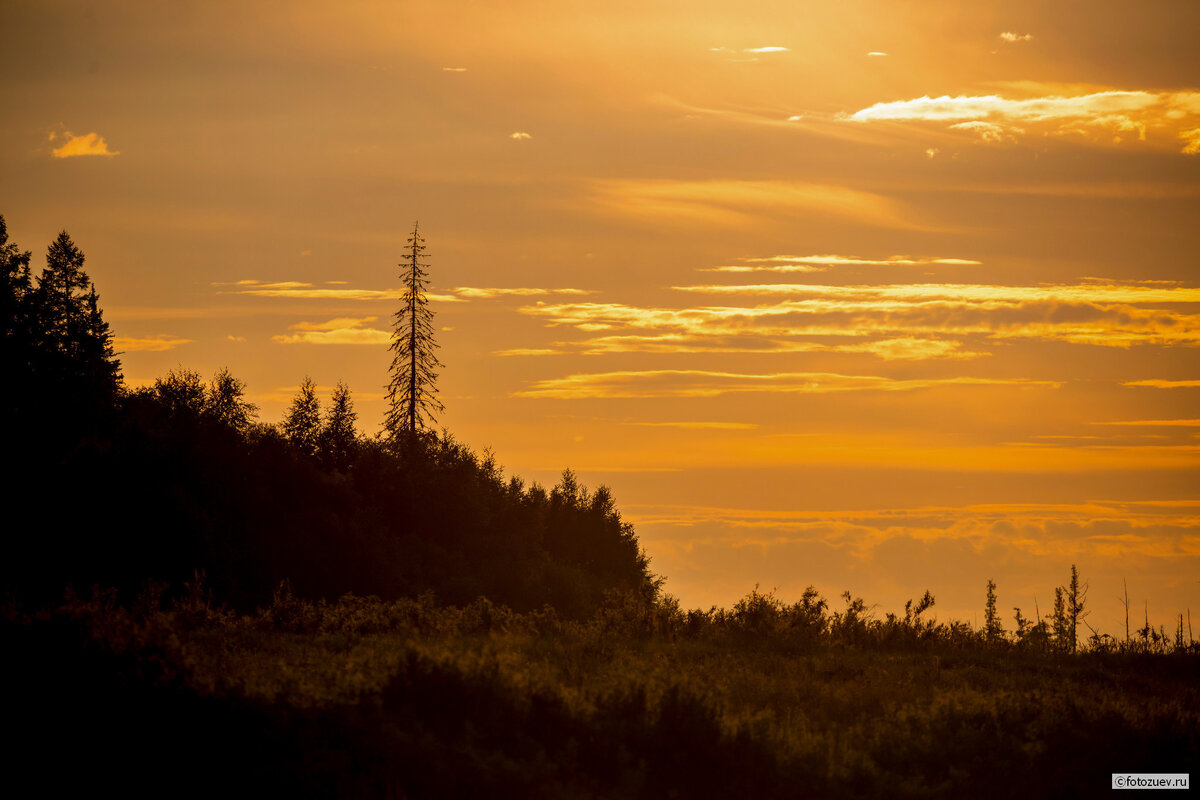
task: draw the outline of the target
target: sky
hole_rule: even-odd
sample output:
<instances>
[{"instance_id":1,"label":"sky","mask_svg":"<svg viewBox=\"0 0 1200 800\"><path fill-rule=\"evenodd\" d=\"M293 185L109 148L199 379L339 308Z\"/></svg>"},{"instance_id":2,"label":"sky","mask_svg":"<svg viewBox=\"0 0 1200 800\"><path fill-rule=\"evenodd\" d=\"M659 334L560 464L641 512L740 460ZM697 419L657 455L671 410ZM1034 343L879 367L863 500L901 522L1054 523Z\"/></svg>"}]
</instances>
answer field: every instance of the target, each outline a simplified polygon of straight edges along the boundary
<instances>
[{"instance_id":1,"label":"sky","mask_svg":"<svg viewBox=\"0 0 1200 800\"><path fill-rule=\"evenodd\" d=\"M1200 603L1200 61L1200 5L1190 0L663 2L70 2L13 0L0 5L0 215L36 263L62 228L84 250L130 386L146 385L171 369L232 370L269 422L279 421L306 375L327 395L340 379L351 386L364 434L380 429L404 243L417 221L428 246L445 428L475 449L489 448L509 473L550 486L568 466L589 486L609 485L670 592L686 607L729 606L756 586L793 602L810 583L834 601L847 589L883 615L930 588L939 619L982 620L986 580L995 579L1001 608L1045 613L1075 563L1089 586L1090 625L1123 637L1125 585L1134 622L1167 626Z\"/></svg>"}]
</instances>

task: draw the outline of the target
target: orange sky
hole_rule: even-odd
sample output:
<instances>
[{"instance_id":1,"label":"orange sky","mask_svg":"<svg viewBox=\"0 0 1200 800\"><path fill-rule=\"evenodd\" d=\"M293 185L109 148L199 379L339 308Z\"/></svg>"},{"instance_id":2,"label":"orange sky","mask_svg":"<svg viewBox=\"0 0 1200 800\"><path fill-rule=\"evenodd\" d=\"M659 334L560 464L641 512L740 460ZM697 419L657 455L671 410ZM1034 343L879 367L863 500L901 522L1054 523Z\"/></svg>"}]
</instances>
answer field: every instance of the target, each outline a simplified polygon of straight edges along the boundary
<instances>
[{"instance_id":1,"label":"orange sky","mask_svg":"<svg viewBox=\"0 0 1200 800\"><path fill-rule=\"evenodd\" d=\"M402 244L418 217L431 255L447 428L521 476L551 484L564 465L612 488L672 592L687 606L730 604L758 583L791 600L810 582L834 598L846 587L888 612L930 587L942 618L981 615L986 578L996 579L1002 607L1046 608L1074 562L1091 584L1092 624L1115 633L1123 624L1121 581L1158 624L1200 602L1200 89L1194 43L1200 5L1188 2L605 2L113 2L38 2L1 6L0 209L16 242L38 253L65 227L84 250L133 386L181 365L209 373L225 365L247 382L267 421L277 420L306 374L323 387L349 383L367 433L379 426Z\"/></svg>"}]
</instances>

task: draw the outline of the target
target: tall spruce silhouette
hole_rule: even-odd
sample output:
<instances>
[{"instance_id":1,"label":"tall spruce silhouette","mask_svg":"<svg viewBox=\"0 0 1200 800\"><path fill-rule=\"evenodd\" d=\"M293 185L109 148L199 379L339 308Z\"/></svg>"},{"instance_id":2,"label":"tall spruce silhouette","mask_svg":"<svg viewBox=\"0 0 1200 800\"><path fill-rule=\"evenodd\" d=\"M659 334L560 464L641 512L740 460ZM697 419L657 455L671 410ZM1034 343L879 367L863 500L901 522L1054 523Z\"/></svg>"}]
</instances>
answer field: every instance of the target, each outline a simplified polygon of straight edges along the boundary
<instances>
[{"instance_id":1,"label":"tall spruce silhouette","mask_svg":"<svg viewBox=\"0 0 1200 800\"><path fill-rule=\"evenodd\" d=\"M387 397L389 406L385 420L385 429L393 442L414 439L419 432L432 428L436 414L445 411L436 394L437 368L443 366L434 353L437 347L432 321L434 316L426 297L429 282L425 240L419 233L419 226L415 222L412 234L407 240L404 260L399 264L405 289L401 308L396 312L394 329L390 348L394 354Z\"/></svg>"},{"instance_id":2,"label":"tall spruce silhouette","mask_svg":"<svg viewBox=\"0 0 1200 800\"><path fill-rule=\"evenodd\" d=\"M348 469L358 444L357 433L355 426L357 415L354 410L350 390L344 382L339 381L333 395L319 439L319 453L326 466L338 470L344 471Z\"/></svg>"}]
</instances>

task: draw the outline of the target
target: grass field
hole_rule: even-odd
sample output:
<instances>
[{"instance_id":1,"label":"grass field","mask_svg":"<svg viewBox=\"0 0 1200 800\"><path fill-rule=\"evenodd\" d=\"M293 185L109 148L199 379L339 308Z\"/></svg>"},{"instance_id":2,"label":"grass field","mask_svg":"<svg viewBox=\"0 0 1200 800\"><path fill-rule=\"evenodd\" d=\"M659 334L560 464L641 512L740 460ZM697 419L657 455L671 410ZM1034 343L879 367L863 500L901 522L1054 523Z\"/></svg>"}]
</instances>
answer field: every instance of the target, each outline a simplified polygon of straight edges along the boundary
<instances>
[{"instance_id":1,"label":"grass field","mask_svg":"<svg viewBox=\"0 0 1200 800\"><path fill-rule=\"evenodd\" d=\"M1089 796L1107 790L1113 772L1190 772L1200 753L1200 659L1193 646L1170 652L1081 652L1074 655L984 640L963 628L894 617L876 621L852 611L828 613L753 593L730 611L691 612L616 596L588 622L559 620L551 610L519 615L481 600L464 608L440 607L430 597L390 602L348 596L333 604L301 602L285 590L255 615L237 615L211 606L199 591L169 604L152 599L127 610L103 595L30 616L9 612L6 638L20 655L7 661L12 729L29 732L12 755L17 774L53 755L80 767L69 773L44 772L48 779L90 787L103 774L135 793L182 795L226 790L302 796L421 797L472 796L555 797L1005 797Z\"/></svg>"}]
</instances>

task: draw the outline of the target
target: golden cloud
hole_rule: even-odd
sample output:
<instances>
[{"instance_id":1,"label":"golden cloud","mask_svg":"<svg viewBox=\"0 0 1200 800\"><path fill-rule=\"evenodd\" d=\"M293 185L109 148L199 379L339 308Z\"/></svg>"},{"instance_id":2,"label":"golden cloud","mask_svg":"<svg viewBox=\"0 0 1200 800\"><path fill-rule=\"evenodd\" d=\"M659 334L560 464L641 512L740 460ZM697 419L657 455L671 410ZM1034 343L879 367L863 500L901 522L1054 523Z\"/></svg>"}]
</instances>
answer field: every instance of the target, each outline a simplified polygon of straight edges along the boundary
<instances>
[{"instance_id":1,"label":"golden cloud","mask_svg":"<svg viewBox=\"0 0 1200 800\"><path fill-rule=\"evenodd\" d=\"M625 422L626 425L642 427L660 427L675 428L687 430L750 430L758 428L758 424L750 423L726 422L698 421L677 421L675 422Z\"/></svg>"},{"instance_id":2,"label":"golden cloud","mask_svg":"<svg viewBox=\"0 0 1200 800\"><path fill-rule=\"evenodd\" d=\"M223 289L217 293L300 299L324 299L354 301L395 300L404 297L404 289L379 290L344 288L330 288L327 284L344 284L344 281L326 281L327 286L317 288L313 283L295 281L265 282L254 280L241 280L232 283L218 282L211 285L218 287L234 287L228 290ZM451 294L425 293L426 299L437 302L463 302L470 299L484 299L506 296L569 295L587 295L591 291L572 288L560 288L552 289L519 287L499 288L477 287L458 287L451 290Z\"/></svg>"},{"instance_id":3,"label":"golden cloud","mask_svg":"<svg viewBox=\"0 0 1200 800\"><path fill-rule=\"evenodd\" d=\"M970 359L988 355L988 353L960 350L961 342L951 339L922 339L914 337L875 340L857 344L840 344L810 341L789 341L759 336L747 331L739 336L708 336L681 334L640 335L622 335L595 337L572 343L559 342L560 348L572 344L580 348L583 355L596 355L622 353L649 353L672 354L697 353L740 353L775 354L809 352L866 353L887 360ZM526 354L507 350L504 355ZM539 355L543 353L535 351L527 354Z\"/></svg>"},{"instance_id":4,"label":"golden cloud","mask_svg":"<svg viewBox=\"0 0 1200 800\"><path fill-rule=\"evenodd\" d=\"M1121 386L1160 388L1189 388L1200 387L1200 380L1178 380L1149 379L1127 382L1123 382Z\"/></svg>"},{"instance_id":5,"label":"golden cloud","mask_svg":"<svg viewBox=\"0 0 1200 800\"><path fill-rule=\"evenodd\" d=\"M529 389L514 393L513 397L566 399L605 398L711 397L733 393L753 393L757 392L810 394L855 391L908 391L944 386L1008 385L1058 387L1055 382L1020 379L994 379L963 376L937 379L897 379L875 376L853 376L830 373L789 373L748 374L700 370L661 369L577 374L534 382Z\"/></svg>"},{"instance_id":6,"label":"golden cloud","mask_svg":"<svg viewBox=\"0 0 1200 800\"><path fill-rule=\"evenodd\" d=\"M79 137L67 131L64 135L66 142L51 151L52 156L59 159L75 157L92 156L113 157L119 155L119 151L110 150L105 138L94 132ZM51 135L52 140L57 137Z\"/></svg>"},{"instance_id":7,"label":"golden cloud","mask_svg":"<svg viewBox=\"0 0 1200 800\"><path fill-rule=\"evenodd\" d=\"M561 354L563 351L548 348L515 348L505 350L493 351L493 355L504 357L515 356L535 356L554 355Z\"/></svg>"},{"instance_id":8,"label":"golden cloud","mask_svg":"<svg viewBox=\"0 0 1200 800\"><path fill-rule=\"evenodd\" d=\"M740 259L744 264L701 268L700 271L745 273L761 271L786 273L791 272L816 272L823 271L830 266L918 266L941 265L981 265L982 261L954 258L914 258L907 256L892 256L882 259L864 259L859 257L825 254L806 256L781 255Z\"/></svg>"},{"instance_id":9,"label":"golden cloud","mask_svg":"<svg viewBox=\"0 0 1200 800\"><path fill-rule=\"evenodd\" d=\"M992 118L1030 122L1084 118L1121 113L1141 112L1164 102L1164 96L1144 91L1107 91L1075 96L1050 96L1019 100L1005 98L998 95L921 97L909 100L878 103L849 115L848 119L859 122L924 120L929 121L962 121ZM1172 107L1176 105L1168 94L1165 101Z\"/></svg>"},{"instance_id":10,"label":"golden cloud","mask_svg":"<svg viewBox=\"0 0 1200 800\"><path fill-rule=\"evenodd\" d=\"M294 334L273 336L272 341L282 344L321 344L380 345L390 343L391 333L387 331L366 327L367 323L376 321L377 317L371 316L360 318L337 318L319 323L302 322L289 326L289 330L298 331Z\"/></svg>"},{"instance_id":11,"label":"golden cloud","mask_svg":"<svg viewBox=\"0 0 1200 800\"><path fill-rule=\"evenodd\" d=\"M593 291L573 288L560 288L552 289L525 287L504 288L458 287L450 290L460 298L477 299L486 299L504 296L530 296L558 294L563 295L585 295L593 293Z\"/></svg>"},{"instance_id":12,"label":"golden cloud","mask_svg":"<svg viewBox=\"0 0 1200 800\"><path fill-rule=\"evenodd\" d=\"M1150 282L1137 284L1087 283L1073 285L1019 286L963 284L900 284L857 286L806 284L749 284L676 286L676 290L696 294L785 296L748 305L721 305L675 308L634 306L616 303L537 304L519 309L521 313L543 318L548 326L569 326L586 333L602 333L573 343L559 342L556 347L577 346L589 354L620 352L865 352L888 358L969 358L984 354L961 349L960 337L982 335L994 340L1021 338L1126 348L1136 345L1200 345L1200 315L1180 310L1200 300L1200 289ZM875 339L871 343L848 345L811 340L815 337L850 337Z\"/></svg>"},{"instance_id":13,"label":"golden cloud","mask_svg":"<svg viewBox=\"0 0 1200 800\"><path fill-rule=\"evenodd\" d=\"M1090 423L1097 425L1126 426L1175 427L1200 427L1200 419L1173 419L1163 420L1128 420L1097 422Z\"/></svg>"},{"instance_id":14,"label":"golden cloud","mask_svg":"<svg viewBox=\"0 0 1200 800\"><path fill-rule=\"evenodd\" d=\"M1042 302L1125 303L1200 303L1200 289L1152 283L1145 284L1111 284L1089 283L1069 285L1022 286L969 284L910 284L851 286L838 286L807 284L750 284L673 286L677 291L717 294L802 295L845 298L875 298L905 300L940 300L982 302Z\"/></svg>"},{"instance_id":15,"label":"golden cloud","mask_svg":"<svg viewBox=\"0 0 1200 800\"><path fill-rule=\"evenodd\" d=\"M136 338L126 337L115 337L113 343L116 350L122 352L133 352L137 351L154 352L167 351L184 344L190 343L194 340L161 334L153 337Z\"/></svg>"},{"instance_id":16,"label":"golden cloud","mask_svg":"<svg viewBox=\"0 0 1200 800\"><path fill-rule=\"evenodd\" d=\"M1013 141L1029 129L1048 135L1072 134L1095 140L1102 134L1119 142L1122 137L1113 135L1133 131L1139 140L1145 140L1150 129L1184 141L1182 153L1200 152L1200 143L1194 135L1200 108L1200 92L1166 92L1104 90L1080 94L1050 94L1019 99L993 95L921 97L912 99L877 103L841 117L843 121L863 123L897 122L949 123L948 128L972 133L989 142ZM1036 91L1056 88L1023 83L1019 88Z\"/></svg>"}]
</instances>

